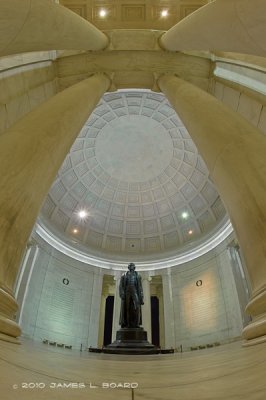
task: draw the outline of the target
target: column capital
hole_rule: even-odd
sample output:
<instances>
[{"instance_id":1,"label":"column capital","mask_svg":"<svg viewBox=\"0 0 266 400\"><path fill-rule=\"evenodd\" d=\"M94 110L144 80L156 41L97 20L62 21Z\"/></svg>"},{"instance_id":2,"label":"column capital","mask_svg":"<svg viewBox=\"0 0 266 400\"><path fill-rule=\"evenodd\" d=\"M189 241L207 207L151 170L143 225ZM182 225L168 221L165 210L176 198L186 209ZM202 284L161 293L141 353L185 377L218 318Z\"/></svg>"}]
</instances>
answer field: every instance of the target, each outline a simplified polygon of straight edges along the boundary
<instances>
[{"instance_id":1,"label":"column capital","mask_svg":"<svg viewBox=\"0 0 266 400\"><path fill-rule=\"evenodd\" d=\"M112 92L117 90L117 89L113 82L115 74L114 72L97 72L91 75L92 76L100 76L106 77L109 81L109 86L106 91L107 92Z\"/></svg>"},{"instance_id":2,"label":"column capital","mask_svg":"<svg viewBox=\"0 0 266 400\"><path fill-rule=\"evenodd\" d=\"M145 275L141 275L143 283L144 281L151 282L152 280L152 276L150 276L150 275L146 273Z\"/></svg>"}]
</instances>

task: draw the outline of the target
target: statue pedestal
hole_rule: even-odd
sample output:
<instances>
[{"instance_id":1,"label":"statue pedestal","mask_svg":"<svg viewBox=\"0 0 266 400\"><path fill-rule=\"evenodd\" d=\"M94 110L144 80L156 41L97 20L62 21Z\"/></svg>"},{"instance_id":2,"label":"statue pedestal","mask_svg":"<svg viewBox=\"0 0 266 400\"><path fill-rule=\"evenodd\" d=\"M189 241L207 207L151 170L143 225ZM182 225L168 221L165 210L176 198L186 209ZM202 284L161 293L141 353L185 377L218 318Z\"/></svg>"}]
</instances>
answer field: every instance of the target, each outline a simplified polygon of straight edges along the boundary
<instances>
[{"instance_id":1,"label":"statue pedestal","mask_svg":"<svg viewBox=\"0 0 266 400\"><path fill-rule=\"evenodd\" d=\"M103 353L118 354L134 354L138 355L145 354L157 354L161 351L157 347L147 341L147 333L144 329L140 327L141 328L122 328L117 331L116 336L116 340L109 345L103 348Z\"/></svg>"}]
</instances>

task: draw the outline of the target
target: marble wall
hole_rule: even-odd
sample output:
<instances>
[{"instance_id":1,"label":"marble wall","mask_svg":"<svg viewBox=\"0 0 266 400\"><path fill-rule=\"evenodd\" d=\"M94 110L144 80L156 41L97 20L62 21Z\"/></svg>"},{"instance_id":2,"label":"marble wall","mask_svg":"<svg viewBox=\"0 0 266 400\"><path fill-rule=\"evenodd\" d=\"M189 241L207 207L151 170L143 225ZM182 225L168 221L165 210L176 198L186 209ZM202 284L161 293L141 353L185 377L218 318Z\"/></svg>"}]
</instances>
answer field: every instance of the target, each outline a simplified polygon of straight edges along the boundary
<instances>
[{"instance_id":1,"label":"marble wall","mask_svg":"<svg viewBox=\"0 0 266 400\"><path fill-rule=\"evenodd\" d=\"M38 254L33 263L33 259L30 255L26 261L26 266L22 274L28 276L27 283L23 285L23 278L17 280L21 287L16 290L21 311L18 317L22 328L23 336L39 341L46 339L70 345L76 348L92 346L97 346L102 282L102 274L100 270L69 258L54 250L39 239L38 243L34 243L30 251L35 252L38 247ZM31 273L28 272L27 264L31 265Z\"/></svg>"},{"instance_id":2,"label":"marble wall","mask_svg":"<svg viewBox=\"0 0 266 400\"><path fill-rule=\"evenodd\" d=\"M6 57L1 57L0 62L0 134L19 119L43 102L52 96L57 93L57 80L53 60L55 57L55 52L40 52L36 53L27 53Z\"/></svg>"},{"instance_id":3,"label":"marble wall","mask_svg":"<svg viewBox=\"0 0 266 400\"><path fill-rule=\"evenodd\" d=\"M169 309L165 313L165 325L170 331L165 332L166 338L166 347L173 347L179 349L182 344L183 351L201 345L213 344L216 342L222 343L230 341L240 337L243 327L242 316L231 263L227 248L224 243L223 245L203 256L190 262L174 268L169 272L163 274L163 278L170 281L170 288L164 285L164 299L168 296L169 305L164 309Z\"/></svg>"},{"instance_id":4,"label":"marble wall","mask_svg":"<svg viewBox=\"0 0 266 400\"><path fill-rule=\"evenodd\" d=\"M266 134L266 105L265 101L266 87L266 77L265 70L254 65L250 67L221 62L217 62L214 71L214 78L210 86L210 93L227 105L233 110L239 113L252 124L265 134Z\"/></svg>"},{"instance_id":5,"label":"marble wall","mask_svg":"<svg viewBox=\"0 0 266 400\"><path fill-rule=\"evenodd\" d=\"M23 336L39 341L43 339L69 344L79 350L81 342L83 347L96 346L103 342L99 338L99 333L103 334L101 302L104 287L103 276L109 275L113 283L112 272L88 265L72 259L53 249L41 239L37 235L25 254L25 261L22 265L21 270L22 275L18 276L16 294L20 309L17 318L22 328ZM195 346L227 342L240 337L242 332L244 319L241 313L245 308L245 304L240 305L233 272L230 255L225 242L209 253L188 263L168 269L156 271L156 275L162 275L162 296L160 318L160 329L164 330L162 347L168 348L173 347L177 349L189 350ZM146 273L142 273L144 279Z\"/></svg>"}]
</instances>

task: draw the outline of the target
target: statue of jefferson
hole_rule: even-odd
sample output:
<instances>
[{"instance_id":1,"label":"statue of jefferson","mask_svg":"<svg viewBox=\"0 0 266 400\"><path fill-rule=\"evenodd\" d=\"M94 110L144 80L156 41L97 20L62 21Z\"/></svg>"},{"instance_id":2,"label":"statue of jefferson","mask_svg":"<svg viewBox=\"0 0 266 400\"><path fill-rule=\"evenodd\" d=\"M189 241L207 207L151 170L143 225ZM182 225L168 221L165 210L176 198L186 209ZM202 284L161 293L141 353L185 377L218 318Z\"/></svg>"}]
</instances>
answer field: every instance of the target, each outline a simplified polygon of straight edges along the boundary
<instances>
[{"instance_id":1,"label":"statue of jefferson","mask_svg":"<svg viewBox=\"0 0 266 400\"><path fill-rule=\"evenodd\" d=\"M143 293L141 277L135 270L135 264L131 262L128 266L128 271L122 275L119 288L119 294L121 299L120 324L122 328L139 328L142 323L141 305L145 304L144 303L143 298Z\"/></svg>"}]
</instances>

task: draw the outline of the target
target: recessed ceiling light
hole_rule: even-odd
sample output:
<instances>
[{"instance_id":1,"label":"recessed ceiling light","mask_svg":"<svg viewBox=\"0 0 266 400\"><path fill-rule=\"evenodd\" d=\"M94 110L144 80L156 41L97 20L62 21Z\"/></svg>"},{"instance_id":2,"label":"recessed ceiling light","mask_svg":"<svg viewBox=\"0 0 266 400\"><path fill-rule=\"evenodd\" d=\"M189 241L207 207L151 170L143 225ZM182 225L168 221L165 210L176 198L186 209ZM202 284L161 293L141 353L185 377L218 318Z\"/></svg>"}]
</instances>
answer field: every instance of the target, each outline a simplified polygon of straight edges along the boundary
<instances>
[{"instance_id":1,"label":"recessed ceiling light","mask_svg":"<svg viewBox=\"0 0 266 400\"><path fill-rule=\"evenodd\" d=\"M104 9L101 9L99 12L99 16L102 18L106 17L107 13L108 12Z\"/></svg>"},{"instance_id":2,"label":"recessed ceiling light","mask_svg":"<svg viewBox=\"0 0 266 400\"><path fill-rule=\"evenodd\" d=\"M161 17L167 17L168 15L168 10L164 9L166 10L162 10L161 13Z\"/></svg>"},{"instance_id":3,"label":"recessed ceiling light","mask_svg":"<svg viewBox=\"0 0 266 400\"><path fill-rule=\"evenodd\" d=\"M190 235L194 234L193 233L193 230L189 230L188 233Z\"/></svg>"},{"instance_id":4,"label":"recessed ceiling light","mask_svg":"<svg viewBox=\"0 0 266 400\"><path fill-rule=\"evenodd\" d=\"M74 228L76 229L73 229L73 233L75 234L78 233L78 229Z\"/></svg>"},{"instance_id":5,"label":"recessed ceiling light","mask_svg":"<svg viewBox=\"0 0 266 400\"><path fill-rule=\"evenodd\" d=\"M184 211L186 212L184 212L181 214L182 218L187 219L189 215L188 212Z\"/></svg>"},{"instance_id":6,"label":"recessed ceiling light","mask_svg":"<svg viewBox=\"0 0 266 400\"><path fill-rule=\"evenodd\" d=\"M78 212L78 216L82 219L84 219L88 216L88 212L85 210L81 210Z\"/></svg>"}]
</instances>

